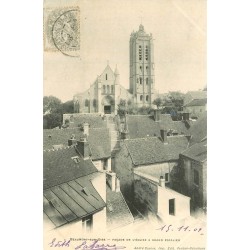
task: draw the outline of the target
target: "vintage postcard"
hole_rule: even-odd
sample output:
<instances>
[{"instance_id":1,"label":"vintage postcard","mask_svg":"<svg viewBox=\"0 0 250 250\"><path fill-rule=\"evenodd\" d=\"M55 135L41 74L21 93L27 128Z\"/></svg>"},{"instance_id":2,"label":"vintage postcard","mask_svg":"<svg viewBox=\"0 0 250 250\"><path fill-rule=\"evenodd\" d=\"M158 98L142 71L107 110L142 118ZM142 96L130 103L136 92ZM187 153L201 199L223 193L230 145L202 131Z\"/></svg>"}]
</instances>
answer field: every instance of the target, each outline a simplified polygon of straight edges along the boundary
<instances>
[{"instance_id":1,"label":"vintage postcard","mask_svg":"<svg viewBox=\"0 0 250 250\"><path fill-rule=\"evenodd\" d=\"M44 81L43 114L43 201L44 249L69 249L82 250L86 249L105 250L125 249L162 250L197 250L206 249L207 229L207 91L206 68L206 0L44 0L43 21Z\"/></svg>"}]
</instances>

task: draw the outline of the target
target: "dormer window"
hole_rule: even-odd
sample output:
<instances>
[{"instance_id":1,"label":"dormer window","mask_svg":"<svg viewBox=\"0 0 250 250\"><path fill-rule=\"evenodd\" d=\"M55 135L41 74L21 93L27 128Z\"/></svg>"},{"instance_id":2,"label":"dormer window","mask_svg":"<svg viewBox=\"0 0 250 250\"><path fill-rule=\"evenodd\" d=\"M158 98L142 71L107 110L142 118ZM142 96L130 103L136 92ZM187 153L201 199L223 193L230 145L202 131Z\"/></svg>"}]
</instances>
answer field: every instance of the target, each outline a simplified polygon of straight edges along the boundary
<instances>
[{"instance_id":1,"label":"dormer window","mask_svg":"<svg viewBox=\"0 0 250 250\"><path fill-rule=\"evenodd\" d=\"M71 157L71 158L76 164L80 162L80 160L79 156L74 156L76 157Z\"/></svg>"}]
</instances>

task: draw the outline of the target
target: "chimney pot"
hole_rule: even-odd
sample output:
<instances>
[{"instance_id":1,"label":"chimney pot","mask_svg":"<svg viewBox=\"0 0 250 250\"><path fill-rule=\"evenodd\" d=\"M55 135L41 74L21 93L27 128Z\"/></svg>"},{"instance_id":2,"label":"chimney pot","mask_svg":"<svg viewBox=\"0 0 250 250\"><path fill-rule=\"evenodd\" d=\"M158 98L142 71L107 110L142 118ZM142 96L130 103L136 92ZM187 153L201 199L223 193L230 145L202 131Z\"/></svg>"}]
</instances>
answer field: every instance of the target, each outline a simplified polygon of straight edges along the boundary
<instances>
[{"instance_id":1,"label":"chimney pot","mask_svg":"<svg viewBox=\"0 0 250 250\"><path fill-rule=\"evenodd\" d=\"M161 137L164 144L167 144L168 143L167 138L168 131L166 129L162 128L160 131Z\"/></svg>"},{"instance_id":2,"label":"chimney pot","mask_svg":"<svg viewBox=\"0 0 250 250\"><path fill-rule=\"evenodd\" d=\"M161 110L159 109L155 109L154 112L154 118L155 122L159 122L160 120L160 116Z\"/></svg>"},{"instance_id":3,"label":"chimney pot","mask_svg":"<svg viewBox=\"0 0 250 250\"><path fill-rule=\"evenodd\" d=\"M161 187L165 187L165 180L163 176L161 176L160 175L159 184Z\"/></svg>"}]
</instances>

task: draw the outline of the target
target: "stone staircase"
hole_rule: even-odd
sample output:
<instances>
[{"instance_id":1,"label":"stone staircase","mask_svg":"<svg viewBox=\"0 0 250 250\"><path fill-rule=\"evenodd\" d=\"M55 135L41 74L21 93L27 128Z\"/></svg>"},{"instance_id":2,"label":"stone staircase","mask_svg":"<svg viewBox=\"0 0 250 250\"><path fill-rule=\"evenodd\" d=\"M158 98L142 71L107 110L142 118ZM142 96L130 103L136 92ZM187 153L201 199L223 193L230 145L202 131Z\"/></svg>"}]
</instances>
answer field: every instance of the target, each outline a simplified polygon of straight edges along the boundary
<instances>
[{"instance_id":1,"label":"stone staircase","mask_svg":"<svg viewBox=\"0 0 250 250\"><path fill-rule=\"evenodd\" d=\"M107 116L107 126L109 130L111 139L111 153L113 153L118 150L119 150L119 142L120 138L118 129L116 124L114 120L115 119L114 116Z\"/></svg>"}]
</instances>

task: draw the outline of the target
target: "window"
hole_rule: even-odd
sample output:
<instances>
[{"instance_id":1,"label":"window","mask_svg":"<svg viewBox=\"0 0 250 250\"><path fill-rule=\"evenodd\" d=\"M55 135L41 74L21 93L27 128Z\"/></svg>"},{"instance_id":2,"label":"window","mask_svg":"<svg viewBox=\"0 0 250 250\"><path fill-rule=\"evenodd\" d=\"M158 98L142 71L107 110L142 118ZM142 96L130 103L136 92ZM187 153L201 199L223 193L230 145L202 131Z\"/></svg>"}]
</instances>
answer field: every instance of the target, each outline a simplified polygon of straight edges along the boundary
<instances>
[{"instance_id":1,"label":"window","mask_svg":"<svg viewBox=\"0 0 250 250\"><path fill-rule=\"evenodd\" d=\"M142 70L142 66L140 66L140 70Z\"/></svg>"},{"instance_id":2,"label":"window","mask_svg":"<svg viewBox=\"0 0 250 250\"><path fill-rule=\"evenodd\" d=\"M199 172L198 171L194 169L194 184L199 185Z\"/></svg>"},{"instance_id":3,"label":"window","mask_svg":"<svg viewBox=\"0 0 250 250\"><path fill-rule=\"evenodd\" d=\"M169 173L165 173L165 182L169 182Z\"/></svg>"},{"instance_id":4,"label":"window","mask_svg":"<svg viewBox=\"0 0 250 250\"><path fill-rule=\"evenodd\" d=\"M142 77L140 77L140 84L142 84Z\"/></svg>"},{"instance_id":5,"label":"window","mask_svg":"<svg viewBox=\"0 0 250 250\"><path fill-rule=\"evenodd\" d=\"M148 60L148 47L146 45L145 52L145 59Z\"/></svg>"},{"instance_id":6,"label":"window","mask_svg":"<svg viewBox=\"0 0 250 250\"><path fill-rule=\"evenodd\" d=\"M140 101L142 101L143 100L143 96L141 95L140 97Z\"/></svg>"},{"instance_id":7,"label":"window","mask_svg":"<svg viewBox=\"0 0 250 250\"><path fill-rule=\"evenodd\" d=\"M110 87L111 86L107 85L107 92L109 95L110 91Z\"/></svg>"},{"instance_id":8,"label":"window","mask_svg":"<svg viewBox=\"0 0 250 250\"><path fill-rule=\"evenodd\" d=\"M85 106L87 107L89 104L89 102L87 98L85 101Z\"/></svg>"},{"instance_id":9,"label":"window","mask_svg":"<svg viewBox=\"0 0 250 250\"><path fill-rule=\"evenodd\" d=\"M146 84L148 84L148 78L146 78Z\"/></svg>"},{"instance_id":10,"label":"window","mask_svg":"<svg viewBox=\"0 0 250 250\"><path fill-rule=\"evenodd\" d=\"M103 86L103 91L104 95L106 91L106 86L104 84Z\"/></svg>"},{"instance_id":11,"label":"window","mask_svg":"<svg viewBox=\"0 0 250 250\"><path fill-rule=\"evenodd\" d=\"M114 94L114 87L115 86L111 85L111 93Z\"/></svg>"},{"instance_id":12,"label":"window","mask_svg":"<svg viewBox=\"0 0 250 250\"><path fill-rule=\"evenodd\" d=\"M140 44L139 47L139 60L142 60L142 49Z\"/></svg>"},{"instance_id":13,"label":"window","mask_svg":"<svg viewBox=\"0 0 250 250\"><path fill-rule=\"evenodd\" d=\"M146 101L148 101L149 100L149 96L147 95L146 97Z\"/></svg>"},{"instance_id":14,"label":"window","mask_svg":"<svg viewBox=\"0 0 250 250\"><path fill-rule=\"evenodd\" d=\"M108 75L106 73L106 80L108 80Z\"/></svg>"},{"instance_id":15,"label":"window","mask_svg":"<svg viewBox=\"0 0 250 250\"><path fill-rule=\"evenodd\" d=\"M90 232L92 231L93 223L93 219L92 215L90 215L82 219L82 223L83 229L85 232Z\"/></svg>"},{"instance_id":16,"label":"window","mask_svg":"<svg viewBox=\"0 0 250 250\"><path fill-rule=\"evenodd\" d=\"M175 215L175 199L170 199L169 202L169 215Z\"/></svg>"}]
</instances>

